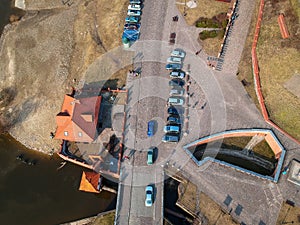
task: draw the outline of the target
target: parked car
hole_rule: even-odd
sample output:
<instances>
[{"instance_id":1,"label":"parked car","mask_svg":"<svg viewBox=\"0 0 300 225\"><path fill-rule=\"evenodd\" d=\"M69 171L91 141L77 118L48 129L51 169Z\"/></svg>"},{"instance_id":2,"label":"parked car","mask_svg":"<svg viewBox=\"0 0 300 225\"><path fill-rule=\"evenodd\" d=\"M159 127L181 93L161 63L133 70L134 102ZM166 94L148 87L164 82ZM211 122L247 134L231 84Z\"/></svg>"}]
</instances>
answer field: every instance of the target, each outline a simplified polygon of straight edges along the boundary
<instances>
[{"instance_id":1,"label":"parked car","mask_svg":"<svg viewBox=\"0 0 300 225\"><path fill-rule=\"evenodd\" d=\"M139 0L129 0L129 3L132 4L141 4L141 1Z\"/></svg>"},{"instance_id":2,"label":"parked car","mask_svg":"<svg viewBox=\"0 0 300 225\"><path fill-rule=\"evenodd\" d=\"M145 202L145 206L147 207L151 207L153 203L153 187L150 185L148 185L145 189L146 197Z\"/></svg>"},{"instance_id":3,"label":"parked car","mask_svg":"<svg viewBox=\"0 0 300 225\"><path fill-rule=\"evenodd\" d=\"M169 95L172 96L183 96L184 92L184 89L171 89Z\"/></svg>"},{"instance_id":4,"label":"parked car","mask_svg":"<svg viewBox=\"0 0 300 225\"><path fill-rule=\"evenodd\" d=\"M162 142L178 142L179 140L179 136L174 134L172 134L168 133L164 135L162 139Z\"/></svg>"},{"instance_id":5,"label":"parked car","mask_svg":"<svg viewBox=\"0 0 300 225\"><path fill-rule=\"evenodd\" d=\"M151 148L149 148L147 154L147 165L152 165L153 163L153 158L154 150Z\"/></svg>"},{"instance_id":6,"label":"parked car","mask_svg":"<svg viewBox=\"0 0 300 225\"><path fill-rule=\"evenodd\" d=\"M171 70L182 69L182 65L177 63L171 63L167 64L165 68L168 70Z\"/></svg>"},{"instance_id":7,"label":"parked car","mask_svg":"<svg viewBox=\"0 0 300 225\"><path fill-rule=\"evenodd\" d=\"M168 102L169 104L174 105L183 105L184 104L184 100L182 98L178 97L174 97L176 96L172 97L169 97Z\"/></svg>"},{"instance_id":8,"label":"parked car","mask_svg":"<svg viewBox=\"0 0 300 225\"><path fill-rule=\"evenodd\" d=\"M133 24L131 23L126 23L124 26L124 30L139 30L140 26L140 24L138 23Z\"/></svg>"},{"instance_id":9,"label":"parked car","mask_svg":"<svg viewBox=\"0 0 300 225\"><path fill-rule=\"evenodd\" d=\"M181 86L181 88L184 84L184 81L181 79L173 79L169 81L169 86Z\"/></svg>"},{"instance_id":10,"label":"parked car","mask_svg":"<svg viewBox=\"0 0 300 225\"><path fill-rule=\"evenodd\" d=\"M180 107L176 106L177 107L173 106L171 106L169 107L167 112L169 113L167 114L177 115L178 117L179 114L183 114L184 110L183 108L179 106Z\"/></svg>"},{"instance_id":11,"label":"parked car","mask_svg":"<svg viewBox=\"0 0 300 225\"><path fill-rule=\"evenodd\" d=\"M140 16L141 15L141 11L137 10L128 10L127 13L128 16Z\"/></svg>"},{"instance_id":12,"label":"parked car","mask_svg":"<svg viewBox=\"0 0 300 225\"><path fill-rule=\"evenodd\" d=\"M128 9L131 10L141 10L141 6L139 4L135 4L131 3L130 5L129 3Z\"/></svg>"},{"instance_id":13,"label":"parked car","mask_svg":"<svg viewBox=\"0 0 300 225\"><path fill-rule=\"evenodd\" d=\"M167 122L169 122L169 124L180 124L180 118L179 117L174 115L171 115L167 118Z\"/></svg>"},{"instance_id":14,"label":"parked car","mask_svg":"<svg viewBox=\"0 0 300 225\"><path fill-rule=\"evenodd\" d=\"M150 137L154 135L154 121L149 121L148 124L148 128L147 133L148 137Z\"/></svg>"},{"instance_id":15,"label":"parked car","mask_svg":"<svg viewBox=\"0 0 300 225\"><path fill-rule=\"evenodd\" d=\"M167 60L168 63L177 63L181 64L182 62L182 58L178 57L169 57Z\"/></svg>"},{"instance_id":16,"label":"parked car","mask_svg":"<svg viewBox=\"0 0 300 225\"><path fill-rule=\"evenodd\" d=\"M178 78L183 79L185 76L185 72L184 72L180 70L172 70L174 71L170 72L170 77L173 78Z\"/></svg>"},{"instance_id":17,"label":"parked car","mask_svg":"<svg viewBox=\"0 0 300 225\"><path fill-rule=\"evenodd\" d=\"M125 22L130 23L135 23L139 22L140 17L136 16L128 16L125 18Z\"/></svg>"},{"instance_id":18,"label":"parked car","mask_svg":"<svg viewBox=\"0 0 300 225\"><path fill-rule=\"evenodd\" d=\"M171 52L171 56L175 57L179 57L184 58L185 56L185 52L180 49L176 49Z\"/></svg>"},{"instance_id":19,"label":"parked car","mask_svg":"<svg viewBox=\"0 0 300 225\"><path fill-rule=\"evenodd\" d=\"M169 124L171 125L166 125L164 128L164 132L167 133L179 133L180 131L180 126L178 125L173 125Z\"/></svg>"}]
</instances>

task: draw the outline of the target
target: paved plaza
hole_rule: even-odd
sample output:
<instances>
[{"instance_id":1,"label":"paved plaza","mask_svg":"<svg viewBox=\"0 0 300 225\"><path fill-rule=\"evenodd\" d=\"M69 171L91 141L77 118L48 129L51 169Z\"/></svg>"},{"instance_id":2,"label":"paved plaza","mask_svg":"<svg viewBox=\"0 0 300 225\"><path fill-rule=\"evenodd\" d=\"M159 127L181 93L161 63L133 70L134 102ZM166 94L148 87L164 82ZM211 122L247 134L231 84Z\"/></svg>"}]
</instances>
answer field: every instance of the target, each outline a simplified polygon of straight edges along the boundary
<instances>
[{"instance_id":1,"label":"paved plaza","mask_svg":"<svg viewBox=\"0 0 300 225\"><path fill-rule=\"evenodd\" d=\"M133 62L135 69L140 69L142 74L138 77L128 77L127 83L128 95L128 103L126 108L125 143L124 155L130 157L122 162L115 224L163 224L163 189L164 173L163 168L166 164L175 168L194 183L197 187L229 212L237 220L246 224L275 224L283 200L290 199L300 206L299 188L287 181L285 176L281 177L278 184L239 172L234 169L211 162L198 167L185 152L181 147L201 137L221 131L242 128L264 128L273 129L265 123L261 114L236 76L237 69L245 42L250 21L255 5L255 1L240 0L239 7L239 16L235 23L229 44L222 71L215 71L206 65L207 55L202 51L198 56L194 53L202 48L197 40L197 36L199 32L196 28L187 26L183 18L178 11L174 0L163 1L145 1L141 23L141 38L130 49L134 54ZM166 123L167 115L167 100L170 88L168 84L170 79L165 68L166 60L173 48L182 48L187 54L184 60L184 70L191 76L188 82L190 96L186 96L185 112L182 121L182 129L188 136L182 135L181 140L178 144L168 143L162 143L163 127ZM299 157L299 146L275 130L276 134L287 150L286 163L293 158ZM154 187L154 206L145 208L145 187L150 184ZM147 149L153 146L157 147L155 163L149 167L146 163ZM152 138L147 138L147 123L151 120L155 121L155 134ZM175 45L169 45L169 35L173 32L177 33ZM178 22L173 22L172 17L176 15L180 16ZM232 200L230 204L225 202L228 195Z\"/></svg>"}]
</instances>

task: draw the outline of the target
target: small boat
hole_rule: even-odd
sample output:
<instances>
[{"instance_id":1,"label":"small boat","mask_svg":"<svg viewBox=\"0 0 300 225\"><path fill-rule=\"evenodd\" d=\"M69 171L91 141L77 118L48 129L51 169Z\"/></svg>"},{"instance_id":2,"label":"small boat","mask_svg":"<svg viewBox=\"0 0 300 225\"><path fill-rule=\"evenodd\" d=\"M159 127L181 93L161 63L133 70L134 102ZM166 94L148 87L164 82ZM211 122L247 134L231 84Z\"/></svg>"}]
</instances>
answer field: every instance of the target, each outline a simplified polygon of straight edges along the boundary
<instances>
[{"instance_id":1,"label":"small boat","mask_svg":"<svg viewBox=\"0 0 300 225\"><path fill-rule=\"evenodd\" d=\"M17 156L16 159L19 160L23 160L24 158L24 154L21 154Z\"/></svg>"}]
</instances>

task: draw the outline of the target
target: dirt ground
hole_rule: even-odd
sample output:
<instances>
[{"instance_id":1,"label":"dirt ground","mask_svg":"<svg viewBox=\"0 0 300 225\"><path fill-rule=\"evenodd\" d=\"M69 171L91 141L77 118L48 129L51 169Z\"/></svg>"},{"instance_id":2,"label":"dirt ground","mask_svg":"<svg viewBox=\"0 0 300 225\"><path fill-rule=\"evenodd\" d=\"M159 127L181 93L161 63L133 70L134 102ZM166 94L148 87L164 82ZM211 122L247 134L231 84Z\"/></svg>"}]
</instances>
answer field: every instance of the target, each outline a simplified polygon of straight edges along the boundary
<instances>
[{"instance_id":1,"label":"dirt ground","mask_svg":"<svg viewBox=\"0 0 300 225\"><path fill-rule=\"evenodd\" d=\"M18 22L11 25L1 37L0 45L0 75L1 79L0 86L0 121L13 137L29 148L49 153L59 148L59 141L50 139L50 132L54 132L56 128L55 116L60 110L64 95L71 92L71 86L75 86L74 79L80 80L88 68L95 60L108 51L121 45L121 37L128 0L114 2L106 0L76 1L71 6L44 10L45 4L40 11L31 11ZM115 71L114 79L118 79L117 86L123 86L126 81L126 73ZM98 81L102 78L98 76Z\"/></svg>"}]
</instances>

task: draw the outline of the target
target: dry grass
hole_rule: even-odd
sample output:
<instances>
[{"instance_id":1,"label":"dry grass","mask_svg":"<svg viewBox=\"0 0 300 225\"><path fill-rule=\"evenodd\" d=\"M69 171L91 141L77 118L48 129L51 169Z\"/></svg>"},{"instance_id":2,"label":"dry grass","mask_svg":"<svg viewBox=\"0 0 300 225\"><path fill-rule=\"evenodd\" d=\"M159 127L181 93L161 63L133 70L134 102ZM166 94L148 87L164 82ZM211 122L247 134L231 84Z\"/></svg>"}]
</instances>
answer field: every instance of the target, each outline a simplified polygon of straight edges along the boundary
<instances>
[{"instance_id":1,"label":"dry grass","mask_svg":"<svg viewBox=\"0 0 300 225\"><path fill-rule=\"evenodd\" d=\"M223 2L214 1L208 0L198 0L197 3L197 7L195 8L189 8L186 10L187 16L186 14L185 19L188 25L195 25L195 22L201 17L211 18L216 15L220 13L225 12L225 14L230 6L230 4ZM186 0L177 0L177 3L181 3L182 4L177 4L179 10L183 15L185 6L184 5L185 2L189 2Z\"/></svg>"},{"instance_id":2,"label":"dry grass","mask_svg":"<svg viewBox=\"0 0 300 225\"><path fill-rule=\"evenodd\" d=\"M221 148L228 149L239 150L243 150L250 141L253 138L251 137L246 136L244 137L236 137L224 138L222 143L221 144ZM275 156L273 151L265 140L262 141L253 147L252 151L258 154L261 155L270 159L274 159ZM210 142L210 147L216 146L220 146L220 141L222 140L218 140L216 141ZM205 145L201 145L200 148L202 147L203 149L207 146Z\"/></svg>"},{"instance_id":3,"label":"dry grass","mask_svg":"<svg viewBox=\"0 0 300 225\"><path fill-rule=\"evenodd\" d=\"M209 55L218 57L217 56L221 48L221 44L223 43L223 37L219 37L219 36L215 38L209 38L205 40L199 42L201 42L202 43L204 51Z\"/></svg>"},{"instance_id":4,"label":"dry grass","mask_svg":"<svg viewBox=\"0 0 300 225\"><path fill-rule=\"evenodd\" d=\"M223 143L224 145L233 146L235 150L236 149L242 149L240 150L244 149L244 147L248 144L252 137L233 137L229 138L225 138L223 139Z\"/></svg>"},{"instance_id":5,"label":"dry grass","mask_svg":"<svg viewBox=\"0 0 300 225\"><path fill-rule=\"evenodd\" d=\"M98 12L98 24L100 25L98 31L101 39L106 50L110 50L119 46L121 46L122 42L121 40L123 29L125 17L127 12L128 0L120 0L116 1L106 0L97 1L96 9Z\"/></svg>"},{"instance_id":6,"label":"dry grass","mask_svg":"<svg viewBox=\"0 0 300 225\"><path fill-rule=\"evenodd\" d=\"M249 142L252 138L253 137L235 137L233 138L227 138L223 139L223 144L230 145L228 146L233 146L238 147L234 149L244 149ZM261 142L254 146L252 150L256 153L271 159L275 157L274 153L273 151L265 140L261 141Z\"/></svg>"},{"instance_id":7,"label":"dry grass","mask_svg":"<svg viewBox=\"0 0 300 225\"><path fill-rule=\"evenodd\" d=\"M292 224L292 221L294 221L293 224L300 224L300 207L293 207L285 203L284 202L279 213L278 219L277 220L276 225L287 224Z\"/></svg>"},{"instance_id":8,"label":"dry grass","mask_svg":"<svg viewBox=\"0 0 300 225\"><path fill-rule=\"evenodd\" d=\"M183 184L181 182L180 187L180 192L179 197L176 203L177 205L186 211L195 216L197 212L197 186L190 182Z\"/></svg>"},{"instance_id":9,"label":"dry grass","mask_svg":"<svg viewBox=\"0 0 300 225\"><path fill-rule=\"evenodd\" d=\"M294 0L288 1L288 0L269 3L267 0L265 7L257 50L260 70L260 75L262 86L262 90L266 101L266 105L271 119L278 125L297 138L300 139L300 122L298 118L300 118L300 100L288 90L284 86L287 81L300 72L299 55L299 34L296 35L299 24L299 17L297 18L295 14L299 16L300 12L298 2ZM252 42L259 4L256 4L256 9L253 16L249 32L251 35L248 36L239 67L239 73L238 78L250 82L250 85L245 88L254 101L257 107L260 108L255 91L253 79L251 59L251 48ZM286 16L286 21L288 29L291 34L291 38L284 40L282 39L277 21L277 17L280 12L284 12Z\"/></svg>"},{"instance_id":10,"label":"dry grass","mask_svg":"<svg viewBox=\"0 0 300 225\"><path fill-rule=\"evenodd\" d=\"M271 119L279 126L298 139L300 139L300 100L288 90L284 87L285 83L296 74L299 74L300 69L299 58L300 60L299 48L296 35L292 33L295 29L291 26L298 21L293 18L290 2L288 1L282 1L276 5L266 4L264 17L258 44L258 57L260 68L260 74L263 94L265 99L267 108ZM290 12L286 18L288 28L291 34L291 38L287 40L282 39L277 21L278 11L286 11Z\"/></svg>"},{"instance_id":11,"label":"dry grass","mask_svg":"<svg viewBox=\"0 0 300 225\"><path fill-rule=\"evenodd\" d=\"M115 212L111 212L111 213L106 214L102 216L98 216L95 220L95 221L90 224L93 225L110 225L114 223L115 216Z\"/></svg>"},{"instance_id":12,"label":"dry grass","mask_svg":"<svg viewBox=\"0 0 300 225\"><path fill-rule=\"evenodd\" d=\"M117 1L101 0L92 1L88 1L82 2L78 8L78 15L74 26L75 42L76 43L71 63L70 74L72 75L69 79L77 78L78 81L80 77L94 61L106 52L117 47L121 46L121 39L128 1L124 0ZM126 74L120 72L119 80L121 86L126 80Z\"/></svg>"},{"instance_id":13,"label":"dry grass","mask_svg":"<svg viewBox=\"0 0 300 225\"><path fill-rule=\"evenodd\" d=\"M214 1L206 0L198 0L197 3L197 7L195 8L190 8L186 9L186 13L187 13L185 17L186 23L189 25L195 25L196 22L200 17L211 18L221 13L227 13L228 9L232 6L230 4L223 2ZM210 38L203 41L199 40L202 44L204 51L208 54L212 56L217 56L224 38L219 36L215 38ZM179 11L183 14L185 10L185 5L184 7L185 0L178 0L177 2L182 4L177 4Z\"/></svg>"},{"instance_id":14,"label":"dry grass","mask_svg":"<svg viewBox=\"0 0 300 225\"><path fill-rule=\"evenodd\" d=\"M213 201L213 200L203 193L201 193L200 196L200 210L203 215L208 219L208 224L210 225L214 224L221 225L225 224L228 225L236 225L237 223L232 220L231 216L223 212L219 205Z\"/></svg>"},{"instance_id":15,"label":"dry grass","mask_svg":"<svg viewBox=\"0 0 300 225\"><path fill-rule=\"evenodd\" d=\"M259 143L255 146L254 145L253 151L258 154L266 157L270 159L275 159L275 155L273 151L267 142L265 140Z\"/></svg>"}]
</instances>

